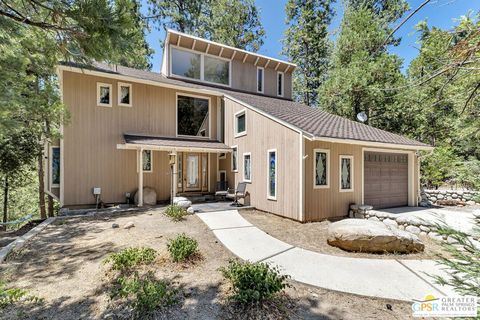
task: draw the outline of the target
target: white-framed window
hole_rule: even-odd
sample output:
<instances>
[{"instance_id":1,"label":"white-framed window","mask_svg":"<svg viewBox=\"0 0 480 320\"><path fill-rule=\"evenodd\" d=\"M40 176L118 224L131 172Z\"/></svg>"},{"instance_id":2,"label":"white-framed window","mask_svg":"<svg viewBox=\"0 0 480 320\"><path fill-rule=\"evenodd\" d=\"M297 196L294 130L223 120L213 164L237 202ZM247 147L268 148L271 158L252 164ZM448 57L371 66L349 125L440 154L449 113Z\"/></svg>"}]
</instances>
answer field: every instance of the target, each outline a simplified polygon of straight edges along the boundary
<instances>
[{"instance_id":1,"label":"white-framed window","mask_svg":"<svg viewBox=\"0 0 480 320\"><path fill-rule=\"evenodd\" d=\"M226 159L226 153L219 153L218 155L218 159Z\"/></svg>"},{"instance_id":2,"label":"white-framed window","mask_svg":"<svg viewBox=\"0 0 480 320\"><path fill-rule=\"evenodd\" d=\"M251 166L251 153L249 152L247 153L243 153L243 181L246 182L251 182L252 177Z\"/></svg>"},{"instance_id":3,"label":"white-framed window","mask_svg":"<svg viewBox=\"0 0 480 320\"><path fill-rule=\"evenodd\" d=\"M277 72L277 96L283 97L284 95L284 73L282 72Z\"/></svg>"},{"instance_id":4,"label":"white-framed window","mask_svg":"<svg viewBox=\"0 0 480 320\"><path fill-rule=\"evenodd\" d=\"M339 192L354 192L354 157L350 155L339 155Z\"/></svg>"},{"instance_id":5,"label":"white-framed window","mask_svg":"<svg viewBox=\"0 0 480 320\"><path fill-rule=\"evenodd\" d=\"M246 110L244 109L234 114L234 135L235 137L239 137L244 135L247 133Z\"/></svg>"},{"instance_id":6,"label":"white-framed window","mask_svg":"<svg viewBox=\"0 0 480 320\"><path fill-rule=\"evenodd\" d=\"M267 199L272 200L276 200L277 198L277 160L278 162L277 155L277 150L275 149L271 149L267 151Z\"/></svg>"},{"instance_id":7,"label":"white-framed window","mask_svg":"<svg viewBox=\"0 0 480 320\"><path fill-rule=\"evenodd\" d=\"M60 163L61 159L60 154L60 147L56 146L51 146L50 149L50 163L49 167L50 171L50 188L55 188L60 186Z\"/></svg>"},{"instance_id":8,"label":"white-framed window","mask_svg":"<svg viewBox=\"0 0 480 320\"><path fill-rule=\"evenodd\" d=\"M313 182L314 180L313 189L327 188L331 187L330 186L330 150L324 149L314 149L313 156Z\"/></svg>"},{"instance_id":9,"label":"white-framed window","mask_svg":"<svg viewBox=\"0 0 480 320\"><path fill-rule=\"evenodd\" d=\"M257 67L256 80L257 88L257 92L262 93L264 93L264 68L262 67Z\"/></svg>"},{"instance_id":10,"label":"white-framed window","mask_svg":"<svg viewBox=\"0 0 480 320\"><path fill-rule=\"evenodd\" d=\"M232 148L231 159L231 171L234 172L238 172L238 146L235 145L235 146L230 147Z\"/></svg>"},{"instance_id":11,"label":"white-framed window","mask_svg":"<svg viewBox=\"0 0 480 320\"><path fill-rule=\"evenodd\" d=\"M202 138L206 138L210 137L210 126L211 128L210 120L210 98L201 96L191 95L182 93L177 95L176 122L176 132L177 136L192 136Z\"/></svg>"},{"instance_id":12,"label":"white-framed window","mask_svg":"<svg viewBox=\"0 0 480 320\"><path fill-rule=\"evenodd\" d=\"M153 151L151 150L143 150L142 156L143 168L143 172L145 173L149 173L153 172ZM138 158L137 159L137 172L139 171L139 167Z\"/></svg>"},{"instance_id":13,"label":"white-framed window","mask_svg":"<svg viewBox=\"0 0 480 320\"><path fill-rule=\"evenodd\" d=\"M97 82L97 106L112 107L112 85L110 84Z\"/></svg>"},{"instance_id":14,"label":"white-framed window","mask_svg":"<svg viewBox=\"0 0 480 320\"><path fill-rule=\"evenodd\" d=\"M219 182L223 182L227 181L226 170L220 170L219 169L217 178Z\"/></svg>"},{"instance_id":15,"label":"white-framed window","mask_svg":"<svg viewBox=\"0 0 480 320\"><path fill-rule=\"evenodd\" d=\"M170 48L170 74L180 77L189 79L193 79L215 84L229 87L231 84L231 63L230 59L199 52L189 49L171 45Z\"/></svg>"},{"instance_id":16,"label":"white-framed window","mask_svg":"<svg viewBox=\"0 0 480 320\"><path fill-rule=\"evenodd\" d=\"M120 106L131 107L132 105L132 84L119 82L118 85L118 105Z\"/></svg>"}]
</instances>

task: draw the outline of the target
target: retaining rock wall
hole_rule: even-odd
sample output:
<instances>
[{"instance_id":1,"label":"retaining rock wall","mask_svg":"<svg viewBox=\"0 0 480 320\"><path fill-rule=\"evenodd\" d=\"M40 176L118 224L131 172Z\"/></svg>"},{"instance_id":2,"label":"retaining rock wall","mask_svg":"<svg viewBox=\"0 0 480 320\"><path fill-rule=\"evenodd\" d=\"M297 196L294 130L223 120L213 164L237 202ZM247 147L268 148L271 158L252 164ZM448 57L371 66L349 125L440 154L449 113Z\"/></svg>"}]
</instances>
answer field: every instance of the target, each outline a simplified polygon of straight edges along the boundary
<instances>
[{"instance_id":1,"label":"retaining rock wall","mask_svg":"<svg viewBox=\"0 0 480 320\"><path fill-rule=\"evenodd\" d=\"M420 206L426 206L435 204L442 205L475 205L474 197L479 193L479 191L467 190L423 190L422 195Z\"/></svg>"}]
</instances>

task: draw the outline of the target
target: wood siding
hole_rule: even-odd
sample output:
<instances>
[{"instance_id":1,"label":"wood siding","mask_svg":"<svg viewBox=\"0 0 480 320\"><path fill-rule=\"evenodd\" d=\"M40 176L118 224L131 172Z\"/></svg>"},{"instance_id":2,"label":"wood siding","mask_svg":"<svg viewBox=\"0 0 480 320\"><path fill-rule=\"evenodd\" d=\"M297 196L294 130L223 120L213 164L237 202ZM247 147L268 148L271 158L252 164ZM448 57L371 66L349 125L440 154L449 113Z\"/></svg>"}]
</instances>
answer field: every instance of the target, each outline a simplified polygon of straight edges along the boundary
<instances>
[{"instance_id":1,"label":"wood siding","mask_svg":"<svg viewBox=\"0 0 480 320\"><path fill-rule=\"evenodd\" d=\"M177 90L142 84L132 83L132 107L117 106L117 80L70 72L63 72L63 100L69 111L70 119L64 128L64 206L93 204L92 187L101 187L103 202L125 202L125 192L134 192L138 185L138 175L136 169L136 150L117 150L117 144L123 142L122 134L126 132L150 134L164 136L176 136L176 93L182 93ZM170 194L170 170L167 152L153 151L153 172L144 174L144 186L152 187L156 190L158 200L167 200ZM96 82L112 84L112 107L96 106ZM211 136L215 140L217 132L216 109L217 98L212 96L210 101L211 105ZM216 170L216 162L211 170Z\"/></svg>"},{"instance_id":2,"label":"wood siding","mask_svg":"<svg viewBox=\"0 0 480 320\"><path fill-rule=\"evenodd\" d=\"M300 220L300 195L299 188L301 179L299 172L300 134L264 116L233 101L226 99L225 104L225 143L230 146L238 145L238 172L231 172L231 155L229 154L225 160L220 160L220 169L227 171L228 186L236 187L237 183L243 181L243 153L251 152L251 181L246 188L249 194L249 203L259 209L297 220ZM267 182L268 166L267 153L268 149L277 149L277 200L267 200ZM247 134L240 137L234 137L234 113L246 109Z\"/></svg>"}]
</instances>

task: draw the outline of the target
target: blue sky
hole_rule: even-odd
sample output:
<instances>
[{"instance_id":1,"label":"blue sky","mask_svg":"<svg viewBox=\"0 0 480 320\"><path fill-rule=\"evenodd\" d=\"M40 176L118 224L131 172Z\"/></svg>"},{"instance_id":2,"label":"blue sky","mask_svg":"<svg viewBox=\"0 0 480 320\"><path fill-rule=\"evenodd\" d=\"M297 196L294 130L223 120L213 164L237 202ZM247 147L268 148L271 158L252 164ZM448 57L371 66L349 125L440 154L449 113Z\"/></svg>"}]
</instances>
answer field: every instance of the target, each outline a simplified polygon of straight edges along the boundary
<instances>
[{"instance_id":1,"label":"blue sky","mask_svg":"<svg viewBox=\"0 0 480 320\"><path fill-rule=\"evenodd\" d=\"M455 24L455 20L472 9L476 14L480 9L480 0L431 0L431 2L424 7L417 13L395 34L403 39L400 46L389 49L404 59L404 71L409 63L417 54L416 44L417 36L414 30L414 26L420 21L426 19L429 26L436 26L445 29L451 29ZM287 0L256 0L257 5L261 12L261 19L266 31L266 35L264 43L259 53L276 58L285 59L280 53L282 48L281 41L285 27L285 18L284 7ZM159 40L163 40L164 36L164 31L153 30L147 36L147 40L151 46L155 51L152 61L153 65L153 71L159 72L162 54ZM330 30L333 38L338 29L341 18L343 5L341 0L335 6L337 13L331 26ZM409 0L412 10L419 6L425 0Z\"/></svg>"}]
</instances>

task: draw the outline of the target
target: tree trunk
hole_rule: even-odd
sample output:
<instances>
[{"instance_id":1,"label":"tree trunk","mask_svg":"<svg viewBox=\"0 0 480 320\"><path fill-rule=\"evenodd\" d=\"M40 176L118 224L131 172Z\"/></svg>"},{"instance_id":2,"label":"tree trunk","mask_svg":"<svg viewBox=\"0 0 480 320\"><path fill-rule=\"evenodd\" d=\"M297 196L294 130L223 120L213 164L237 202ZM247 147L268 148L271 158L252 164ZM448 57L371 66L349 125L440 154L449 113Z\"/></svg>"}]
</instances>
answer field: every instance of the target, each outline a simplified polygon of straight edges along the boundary
<instances>
[{"instance_id":1,"label":"tree trunk","mask_svg":"<svg viewBox=\"0 0 480 320\"><path fill-rule=\"evenodd\" d=\"M54 217L54 201L52 196L50 195L47 196L48 202L48 217Z\"/></svg>"},{"instance_id":2,"label":"tree trunk","mask_svg":"<svg viewBox=\"0 0 480 320\"><path fill-rule=\"evenodd\" d=\"M4 193L3 212L3 223L6 223L8 219L8 195L9 189L8 176L6 175L4 179ZM5 231L6 231L6 225L0 227L0 230Z\"/></svg>"},{"instance_id":3,"label":"tree trunk","mask_svg":"<svg viewBox=\"0 0 480 320\"><path fill-rule=\"evenodd\" d=\"M45 203L45 196L44 181L44 177L43 156L43 151L40 151L38 155L38 170L39 194L39 203L40 215L41 219L45 219L47 218L46 214Z\"/></svg>"}]
</instances>

